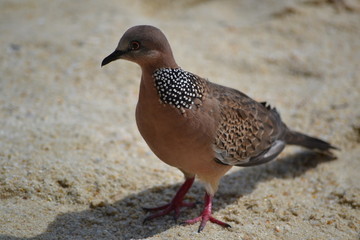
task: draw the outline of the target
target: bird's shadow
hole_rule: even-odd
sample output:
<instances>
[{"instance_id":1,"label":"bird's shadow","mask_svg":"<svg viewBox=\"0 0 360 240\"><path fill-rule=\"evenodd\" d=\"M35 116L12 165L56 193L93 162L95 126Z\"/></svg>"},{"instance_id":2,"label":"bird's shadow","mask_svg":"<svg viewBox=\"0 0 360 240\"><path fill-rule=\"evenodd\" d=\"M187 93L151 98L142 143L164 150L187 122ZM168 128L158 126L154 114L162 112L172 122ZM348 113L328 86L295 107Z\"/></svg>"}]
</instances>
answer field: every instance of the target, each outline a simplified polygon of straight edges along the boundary
<instances>
[{"instance_id":1,"label":"bird's shadow","mask_svg":"<svg viewBox=\"0 0 360 240\"><path fill-rule=\"evenodd\" d=\"M155 219L143 226L142 221L146 215L140 207L155 204L152 202L145 202L141 199L148 199L149 195L156 199L162 198L170 200L180 184L174 184L161 187L151 188L135 194L130 195L120 200L108 205L91 208L87 210L76 212L71 212L58 215L54 221L48 226L45 232L37 236L30 238L19 238L7 235L0 235L0 239L107 239L141 239L153 236L169 229L177 223L169 216ZM293 178L300 176L310 169L315 168L318 164L329 161L334 159L334 157L307 151L295 154L286 156L270 163L254 167L244 168L226 175L222 179L213 208L214 212L231 204L243 196L251 193L256 187L258 183L276 178L282 179ZM203 188L200 183L195 183L188 195L190 199L192 198L197 200L202 199L204 192ZM195 216L201 212L202 204L197 204L195 211L187 210L183 210L179 222ZM232 185L230 193L225 190L227 185Z\"/></svg>"}]
</instances>

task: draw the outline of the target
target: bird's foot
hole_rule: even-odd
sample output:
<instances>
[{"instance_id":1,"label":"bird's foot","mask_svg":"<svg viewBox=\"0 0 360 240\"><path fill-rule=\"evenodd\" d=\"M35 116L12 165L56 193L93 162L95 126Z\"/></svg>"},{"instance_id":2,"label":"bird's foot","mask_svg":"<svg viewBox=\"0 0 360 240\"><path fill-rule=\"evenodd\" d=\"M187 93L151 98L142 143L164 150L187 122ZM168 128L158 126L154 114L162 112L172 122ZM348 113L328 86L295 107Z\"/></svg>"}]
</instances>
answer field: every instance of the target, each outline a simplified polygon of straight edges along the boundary
<instances>
[{"instance_id":1,"label":"bird's foot","mask_svg":"<svg viewBox=\"0 0 360 240\"><path fill-rule=\"evenodd\" d=\"M223 227L227 228L231 227L230 225L213 217L212 216L211 212L212 204L212 196L211 196L207 193L206 192L205 199L205 205L204 209L202 213L199 217L189 220L186 221L182 224L193 224L199 222L201 222L198 230L199 233L203 230L207 222L209 221L213 223L217 224Z\"/></svg>"},{"instance_id":2,"label":"bird's foot","mask_svg":"<svg viewBox=\"0 0 360 240\"><path fill-rule=\"evenodd\" d=\"M180 214L180 209L183 207L194 207L196 203L188 203L183 201L184 196L192 185L194 181L194 178L188 178L184 183L177 192L175 196L170 203L159 207L149 208L145 207L144 210L149 211L160 211L157 213L155 213L147 217L143 220L143 224L150 220L166 215L174 211L174 219L176 222Z\"/></svg>"},{"instance_id":3,"label":"bird's foot","mask_svg":"<svg viewBox=\"0 0 360 240\"><path fill-rule=\"evenodd\" d=\"M209 221L211 222L219 225L226 228L231 228L231 225L228 224L215 218L210 215L212 214L206 215L208 214L202 214L202 215L196 218L189 220L185 221L184 224L193 224L201 221L198 231L200 233L204 228L207 222Z\"/></svg>"},{"instance_id":4,"label":"bird's foot","mask_svg":"<svg viewBox=\"0 0 360 240\"><path fill-rule=\"evenodd\" d=\"M152 219L167 215L174 211L174 218L175 222L176 222L180 214L180 209L183 207L194 207L195 205L195 203L189 203L181 201L174 201L175 199L169 203L159 207L151 208L143 208L144 210L149 211L159 211L159 212L152 214L144 219L143 222L144 223Z\"/></svg>"}]
</instances>

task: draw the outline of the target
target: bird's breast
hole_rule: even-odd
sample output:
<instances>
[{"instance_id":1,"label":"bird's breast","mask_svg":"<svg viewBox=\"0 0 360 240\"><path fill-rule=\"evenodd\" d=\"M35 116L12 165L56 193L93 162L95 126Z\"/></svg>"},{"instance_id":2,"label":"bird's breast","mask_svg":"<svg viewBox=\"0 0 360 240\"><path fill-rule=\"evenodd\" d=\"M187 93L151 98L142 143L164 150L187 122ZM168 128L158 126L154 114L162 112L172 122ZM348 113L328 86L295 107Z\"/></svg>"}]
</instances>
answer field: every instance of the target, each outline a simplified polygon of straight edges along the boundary
<instances>
[{"instance_id":1,"label":"bird's breast","mask_svg":"<svg viewBox=\"0 0 360 240\"><path fill-rule=\"evenodd\" d=\"M164 104L159 98L156 88L147 88L144 86L140 88L139 100L136 109L136 120L138 128L142 136L154 153L163 161L168 164L181 169L192 174L193 170L198 169L206 162L213 162L214 153L212 149L212 145L214 141L215 131L216 111L210 109L204 110L204 106L198 107L194 106L190 109L183 110L169 104Z\"/></svg>"}]
</instances>

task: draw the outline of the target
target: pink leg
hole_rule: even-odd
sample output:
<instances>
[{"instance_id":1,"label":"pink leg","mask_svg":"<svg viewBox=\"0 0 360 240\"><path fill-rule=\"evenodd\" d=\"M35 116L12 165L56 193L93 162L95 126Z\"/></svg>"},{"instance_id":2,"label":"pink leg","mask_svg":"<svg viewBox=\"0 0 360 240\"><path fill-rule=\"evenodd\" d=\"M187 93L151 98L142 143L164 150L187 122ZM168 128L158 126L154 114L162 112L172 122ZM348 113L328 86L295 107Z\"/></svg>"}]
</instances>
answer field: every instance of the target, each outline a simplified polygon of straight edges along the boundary
<instances>
[{"instance_id":1,"label":"pink leg","mask_svg":"<svg viewBox=\"0 0 360 240\"><path fill-rule=\"evenodd\" d=\"M201 232L204 228L207 222L209 221L219 225L223 227L231 227L230 225L217 219L213 217L212 216L212 199L213 197L207 193L205 195L205 204L204 209L202 213L199 217L189 220L188 220L183 223L188 224L193 224L197 222L201 221L201 223L199 227L198 232Z\"/></svg>"},{"instance_id":2,"label":"pink leg","mask_svg":"<svg viewBox=\"0 0 360 240\"><path fill-rule=\"evenodd\" d=\"M183 202L184 197L192 185L194 181L195 177L191 178L188 178L183 184L177 192L176 194L170 203L159 207L151 208L144 208L144 210L151 211L161 211L159 212L151 215L145 218L143 222L144 223L152 219L169 214L170 212L174 211L174 215L175 221L176 221L180 213L180 208L183 207L192 207L196 204L192 203L187 203Z\"/></svg>"}]
</instances>

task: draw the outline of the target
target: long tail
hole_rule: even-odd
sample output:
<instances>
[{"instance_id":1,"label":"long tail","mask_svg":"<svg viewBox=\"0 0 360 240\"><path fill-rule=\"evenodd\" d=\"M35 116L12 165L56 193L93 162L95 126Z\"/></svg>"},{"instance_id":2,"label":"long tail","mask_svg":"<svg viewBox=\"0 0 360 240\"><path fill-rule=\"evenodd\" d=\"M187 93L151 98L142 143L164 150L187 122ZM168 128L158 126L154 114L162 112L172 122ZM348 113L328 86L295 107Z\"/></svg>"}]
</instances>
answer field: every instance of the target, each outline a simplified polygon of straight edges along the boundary
<instances>
[{"instance_id":1,"label":"long tail","mask_svg":"<svg viewBox=\"0 0 360 240\"><path fill-rule=\"evenodd\" d=\"M288 131L285 136L285 140L287 144L297 145L308 148L309 149L317 149L321 151L327 151L331 149L337 149L338 151L338 148L333 146L329 143L317 138L313 137L294 131L288 130Z\"/></svg>"}]
</instances>

